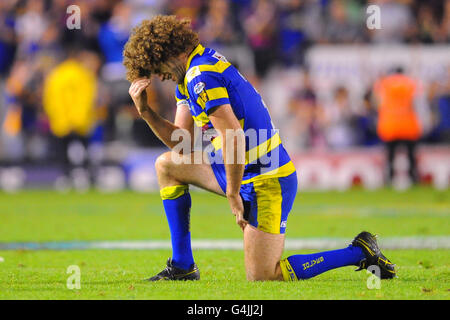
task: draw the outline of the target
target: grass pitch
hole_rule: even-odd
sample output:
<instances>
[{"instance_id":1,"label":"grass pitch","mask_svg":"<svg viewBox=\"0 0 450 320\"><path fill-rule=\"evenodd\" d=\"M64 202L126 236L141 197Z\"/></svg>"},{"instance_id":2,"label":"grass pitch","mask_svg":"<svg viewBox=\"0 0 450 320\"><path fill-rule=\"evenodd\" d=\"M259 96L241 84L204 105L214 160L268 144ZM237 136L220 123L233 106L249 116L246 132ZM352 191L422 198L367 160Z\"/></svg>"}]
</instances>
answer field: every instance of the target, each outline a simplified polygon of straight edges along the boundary
<instances>
[{"instance_id":1,"label":"grass pitch","mask_svg":"<svg viewBox=\"0 0 450 320\"><path fill-rule=\"evenodd\" d=\"M380 289L368 289L367 282L369 275L366 271L354 272L355 267L346 267L333 270L306 281L290 282L268 282L250 283L245 280L242 251L203 250L196 252L195 256L201 272L201 282L165 282L149 283L142 280L162 270L165 258L171 255L169 250L144 251L140 250L87 250L83 251L0 251L5 260L0 267L0 299L143 299L236 300L253 300L280 299L284 300L315 299L450 299L450 294L448 250L398 250L385 252L399 265L399 279L381 281ZM81 289L68 290L66 283L69 276L66 272L69 265L79 265L81 273ZM296 252L286 251L286 256Z\"/></svg>"},{"instance_id":2,"label":"grass pitch","mask_svg":"<svg viewBox=\"0 0 450 320\"><path fill-rule=\"evenodd\" d=\"M4 261L0 263L0 299L192 299L196 300L223 299L293 300L302 299L450 299L450 249L431 250L388 250L384 252L398 267L399 278L381 282L380 289L367 289L367 272L353 272L354 267L347 267L331 271L309 280L291 283L279 282L250 283L245 280L243 252L239 250L196 250L194 254L201 273L201 282L149 283L142 280L160 271L171 254L169 250L31 250L0 251ZM60 194L50 191L25 191L15 194L0 194L0 243L21 242L116 240L169 240L169 232L158 194L142 194L130 192L103 194L97 192ZM427 188L416 188L400 193L387 189L372 191L353 190L346 192L300 193L288 220L287 238L310 237L344 237L350 240L364 228L383 237L416 236L450 236L450 191L437 191ZM193 204L191 216L191 228L193 239L242 239L242 234L228 208L227 199L201 192L192 192ZM68 290L66 284L69 275L66 269L71 265L79 266L81 273L81 289ZM312 251L285 251L284 256Z\"/></svg>"}]
</instances>

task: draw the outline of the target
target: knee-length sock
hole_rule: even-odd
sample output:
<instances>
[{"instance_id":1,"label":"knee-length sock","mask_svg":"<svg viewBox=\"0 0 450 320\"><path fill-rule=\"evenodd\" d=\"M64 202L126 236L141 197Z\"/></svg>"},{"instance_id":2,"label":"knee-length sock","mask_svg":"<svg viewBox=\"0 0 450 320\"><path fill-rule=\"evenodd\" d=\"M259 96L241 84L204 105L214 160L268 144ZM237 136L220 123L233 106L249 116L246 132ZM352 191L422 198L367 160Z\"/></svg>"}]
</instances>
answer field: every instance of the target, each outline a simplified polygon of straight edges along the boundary
<instances>
[{"instance_id":1,"label":"knee-length sock","mask_svg":"<svg viewBox=\"0 0 450 320\"><path fill-rule=\"evenodd\" d=\"M358 265L360 261L364 259L365 256L361 248L350 245L347 248L322 252L318 253L299 255L293 255L285 259L280 261L280 265L283 275L284 280L291 280L308 279L330 270L345 266L354 265Z\"/></svg>"},{"instance_id":2,"label":"knee-length sock","mask_svg":"<svg viewBox=\"0 0 450 320\"><path fill-rule=\"evenodd\" d=\"M190 222L191 197L187 185L179 185L162 188L160 191L171 235L172 251L172 261L174 266L187 270L194 262L191 245Z\"/></svg>"}]
</instances>

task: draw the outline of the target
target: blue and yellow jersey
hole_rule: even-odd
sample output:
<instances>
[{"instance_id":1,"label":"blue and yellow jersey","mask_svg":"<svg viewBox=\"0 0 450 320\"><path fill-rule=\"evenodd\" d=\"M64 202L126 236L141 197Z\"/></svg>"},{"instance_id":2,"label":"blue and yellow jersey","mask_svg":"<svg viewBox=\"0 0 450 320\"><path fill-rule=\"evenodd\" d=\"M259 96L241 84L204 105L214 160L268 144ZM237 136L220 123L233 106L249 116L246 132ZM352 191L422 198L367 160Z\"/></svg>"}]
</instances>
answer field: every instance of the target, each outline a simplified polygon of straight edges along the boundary
<instances>
[{"instance_id":1,"label":"blue and yellow jersey","mask_svg":"<svg viewBox=\"0 0 450 320\"><path fill-rule=\"evenodd\" d=\"M219 53L214 50L198 45L188 58L186 75L183 83L177 86L175 96L178 104L188 104L196 126L205 131L214 128L208 116L218 106L230 104L246 135L246 156L245 169L242 183L244 184L268 178L285 177L295 172L295 168L282 144L278 131L274 128L268 111L260 95L244 76ZM212 140L216 153L221 153L221 142L219 136Z\"/></svg>"}]
</instances>

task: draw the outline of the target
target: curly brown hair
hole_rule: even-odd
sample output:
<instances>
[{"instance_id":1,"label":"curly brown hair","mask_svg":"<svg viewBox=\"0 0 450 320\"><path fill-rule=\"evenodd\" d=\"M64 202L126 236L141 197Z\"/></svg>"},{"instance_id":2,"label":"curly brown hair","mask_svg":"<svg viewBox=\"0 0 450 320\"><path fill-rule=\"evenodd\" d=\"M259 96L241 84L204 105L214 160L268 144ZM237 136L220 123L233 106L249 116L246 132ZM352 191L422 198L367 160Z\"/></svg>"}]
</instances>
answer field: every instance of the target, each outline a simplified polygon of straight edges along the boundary
<instances>
[{"instance_id":1,"label":"curly brown hair","mask_svg":"<svg viewBox=\"0 0 450 320\"><path fill-rule=\"evenodd\" d=\"M198 35L190 28L190 20L186 19L179 20L176 16L172 15L168 16L163 15L159 15L150 20L145 20L139 25L133 29L129 39L124 48L123 54L124 58L123 63L127 70L126 79L131 82L140 77L149 77L153 74L158 74L160 65L168 61L170 58L178 56L189 49L195 48L199 43Z\"/></svg>"}]
</instances>

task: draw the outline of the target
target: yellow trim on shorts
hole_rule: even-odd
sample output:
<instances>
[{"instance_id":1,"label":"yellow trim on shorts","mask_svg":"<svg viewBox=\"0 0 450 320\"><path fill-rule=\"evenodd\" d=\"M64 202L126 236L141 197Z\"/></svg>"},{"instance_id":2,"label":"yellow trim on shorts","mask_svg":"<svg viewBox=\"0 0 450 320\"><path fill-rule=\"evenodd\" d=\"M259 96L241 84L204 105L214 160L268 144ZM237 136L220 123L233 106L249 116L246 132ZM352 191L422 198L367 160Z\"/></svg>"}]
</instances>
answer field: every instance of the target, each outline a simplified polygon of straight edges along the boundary
<instances>
[{"instance_id":1,"label":"yellow trim on shorts","mask_svg":"<svg viewBox=\"0 0 450 320\"><path fill-rule=\"evenodd\" d=\"M253 182L253 187L256 193L257 207L257 218L258 224L257 229L272 234L280 234L280 230L282 211L282 192L280 183L277 177L273 179L267 179Z\"/></svg>"},{"instance_id":2,"label":"yellow trim on shorts","mask_svg":"<svg viewBox=\"0 0 450 320\"><path fill-rule=\"evenodd\" d=\"M189 189L188 185L177 185L175 186L171 186L163 188L160 191L160 195L163 201L164 200L172 200L178 198L186 193Z\"/></svg>"}]
</instances>

